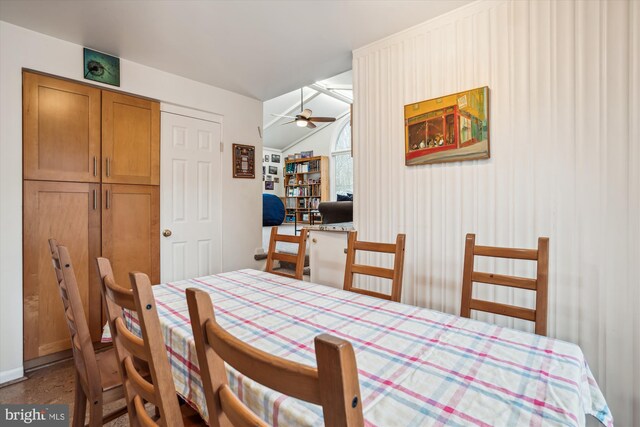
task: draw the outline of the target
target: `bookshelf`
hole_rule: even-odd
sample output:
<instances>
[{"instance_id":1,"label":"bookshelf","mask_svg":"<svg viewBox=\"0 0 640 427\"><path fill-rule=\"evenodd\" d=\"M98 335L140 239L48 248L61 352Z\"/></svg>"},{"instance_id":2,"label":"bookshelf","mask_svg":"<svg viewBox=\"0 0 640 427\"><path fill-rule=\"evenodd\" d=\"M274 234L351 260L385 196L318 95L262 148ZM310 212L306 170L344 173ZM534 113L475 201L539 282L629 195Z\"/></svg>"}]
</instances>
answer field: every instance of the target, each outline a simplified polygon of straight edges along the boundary
<instances>
[{"instance_id":1,"label":"bookshelf","mask_svg":"<svg viewBox=\"0 0 640 427\"><path fill-rule=\"evenodd\" d=\"M314 219L319 219L319 214L317 209L320 202L329 200L329 168L328 157L324 156L317 156L308 158L285 160L285 177L284 181L285 189L285 222L290 223L310 223L310 215L314 215Z\"/></svg>"}]
</instances>

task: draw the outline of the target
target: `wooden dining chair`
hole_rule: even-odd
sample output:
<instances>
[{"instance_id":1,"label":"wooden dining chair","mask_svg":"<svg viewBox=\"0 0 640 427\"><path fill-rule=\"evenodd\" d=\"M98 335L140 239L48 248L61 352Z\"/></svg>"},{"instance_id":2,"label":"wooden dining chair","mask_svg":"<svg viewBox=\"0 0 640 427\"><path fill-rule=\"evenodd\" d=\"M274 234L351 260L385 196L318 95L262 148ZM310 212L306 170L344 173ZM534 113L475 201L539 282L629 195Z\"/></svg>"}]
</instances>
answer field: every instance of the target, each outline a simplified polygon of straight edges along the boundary
<instances>
[{"instance_id":1,"label":"wooden dining chair","mask_svg":"<svg viewBox=\"0 0 640 427\"><path fill-rule=\"evenodd\" d=\"M475 245L475 234L467 234L466 238L462 287L461 317L469 318L471 310L475 310L513 317L535 322L535 334L547 336L547 307L549 239L545 237L538 238L538 249L523 249L483 246ZM536 295L535 309L532 309L476 299L472 297L474 282L490 284L535 291ZM537 261L537 271L536 278L528 278L474 271L474 265L475 256L479 256Z\"/></svg>"},{"instance_id":2,"label":"wooden dining chair","mask_svg":"<svg viewBox=\"0 0 640 427\"><path fill-rule=\"evenodd\" d=\"M287 277L292 277L299 280L303 280L303 273L305 261L307 230L303 228L298 236L278 234L278 227L272 227L267 259L267 267L265 271ZM283 242L294 243L298 245L297 255L279 252L276 249L277 242ZM295 274L291 275L283 270L274 268L274 261L285 262L295 264Z\"/></svg>"},{"instance_id":3,"label":"wooden dining chair","mask_svg":"<svg viewBox=\"0 0 640 427\"><path fill-rule=\"evenodd\" d=\"M357 239L357 231L350 231L348 238L347 253L345 271L344 285L343 289L348 291L355 292L388 300L399 302L401 297L402 288L405 244L406 234L398 234L396 240L396 244L359 241ZM366 275L389 279L392 281L391 294L386 294L354 287L353 284L353 278L354 274ZM394 268L391 269L359 264L356 264L356 251L363 251L394 254Z\"/></svg>"},{"instance_id":4,"label":"wooden dining chair","mask_svg":"<svg viewBox=\"0 0 640 427\"><path fill-rule=\"evenodd\" d=\"M230 334L217 323L210 295L200 290L189 288L186 292L187 300L198 360L209 416L209 424L213 427L225 425L227 420L234 426L268 426L265 422L255 415L230 389L225 368L225 362L244 375L263 385L286 395L322 406L325 426L360 426L364 425L361 397L354 351L349 342L327 334L320 335L315 338L316 368L277 357L249 345Z\"/></svg>"},{"instance_id":5,"label":"wooden dining chair","mask_svg":"<svg viewBox=\"0 0 640 427\"><path fill-rule=\"evenodd\" d=\"M187 404L180 406L175 387L149 278L146 274L137 272L130 273L131 289L125 288L115 283L109 260L105 258L97 258L98 268L102 281L102 289L113 340L118 360L118 365L124 387L124 393L131 425L136 426L174 426L179 427L201 425L206 425L198 414ZM124 319L123 308L137 315L142 337L138 337L127 328ZM145 408L145 401L156 406L156 417L151 417ZM148 369L150 376L145 376L144 369Z\"/></svg>"},{"instance_id":6,"label":"wooden dining chair","mask_svg":"<svg viewBox=\"0 0 640 427\"><path fill-rule=\"evenodd\" d=\"M116 353L111 349L97 353L93 346L73 266L69 252L65 246L58 244L55 239L49 239L49 245L57 283L63 304L66 321L70 334L72 351L75 367L75 392L73 416L73 426L79 427L85 425L87 402L89 402L89 426L100 426L117 418L126 413L127 407L123 406L107 414L103 414L103 405L114 402L124 397L122 383L118 374Z\"/></svg>"}]
</instances>

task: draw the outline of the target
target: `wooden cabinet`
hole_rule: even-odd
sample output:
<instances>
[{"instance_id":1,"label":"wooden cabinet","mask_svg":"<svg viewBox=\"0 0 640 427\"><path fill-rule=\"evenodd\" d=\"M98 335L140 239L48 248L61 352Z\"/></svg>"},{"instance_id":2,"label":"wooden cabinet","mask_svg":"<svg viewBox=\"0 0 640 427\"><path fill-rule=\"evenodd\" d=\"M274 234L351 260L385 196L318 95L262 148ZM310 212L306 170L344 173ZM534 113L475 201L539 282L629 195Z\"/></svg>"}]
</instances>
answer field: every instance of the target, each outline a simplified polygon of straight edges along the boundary
<instances>
[{"instance_id":1,"label":"wooden cabinet","mask_svg":"<svg viewBox=\"0 0 640 427\"><path fill-rule=\"evenodd\" d=\"M107 91L102 92L102 137L103 183L159 185L160 121L159 103L131 96Z\"/></svg>"},{"instance_id":2,"label":"wooden cabinet","mask_svg":"<svg viewBox=\"0 0 640 427\"><path fill-rule=\"evenodd\" d=\"M23 75L23 116L24 188L23 196L24 314L24 352L25 366L34 366L64 357L62 351L70 348L69 332L63 314L63 306L56 283L47 241L51 238L68 247L73 261L90 330L94 341L99 341L102 331L102 306L95 258L101 256L110 257L118 284L129 286L128 272L135 270L148 274L154 283L159 283L159 157L160 119L158 102L109 91L79 83L26 71Z\"/></svg>"},{"instance_id":3,"label":"wooden cabinet","mask_svg":"<svg viewBox=\"0 0 640 427\"><path fill-rule=\"evenodd\" d=\"M24 181L24 275L24 358L28 360L70 348L70 340L54 271L52 267L48 239L54 237L67 246L72 256L81 296L93 340L99 340L101 334L100 287L96 273L95 258L100 255L100 184L34 181Z\"/></svg>"},{"instance_id":4,"label":"wooden cabinet","mask_svg":"<svg viewBox=\"0 0 640 427\"><path fill-rule=\"evenodd\" d=\"M129 272L140 271L148 274L152 283L160 283L159 264L159 186L104 184L103 189L102 240L102 254L111 261L116 283L126 287L130 287Z\"/></svg>"},{"instance_id":5,"label":"wooden cabinet","mask_svg":"<svg viewBox=\"0 0 640 427\"><path fill-rule=\"evenodd\" d=\"M101 91L93 87L28 72L23 72L23 171L24 179L87 182L100 182L100 165Z\"/></svg>"}]
</instances>

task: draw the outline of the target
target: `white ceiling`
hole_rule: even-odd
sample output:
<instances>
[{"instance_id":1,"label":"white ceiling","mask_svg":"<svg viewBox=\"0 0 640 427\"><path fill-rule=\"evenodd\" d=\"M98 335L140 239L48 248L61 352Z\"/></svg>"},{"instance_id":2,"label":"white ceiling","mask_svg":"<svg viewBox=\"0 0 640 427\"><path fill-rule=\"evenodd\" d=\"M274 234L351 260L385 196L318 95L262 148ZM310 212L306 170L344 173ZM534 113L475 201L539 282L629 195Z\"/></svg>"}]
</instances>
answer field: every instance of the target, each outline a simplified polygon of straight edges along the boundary
<instances>
[{"instance_id":1,"label":"white ceiling","mask_svg":"<svg viewBox=\"0 0 640 427\"><path fill-rule=\"evenodd\" d=\"M240 0L235 1L123 0L0 0L0 19L20 26L156 68L262 100L266 100L306 85L351 69L351 51L357 48L471 2L471 0L413 0L332 1Z\"/></svg>"},{"instance_id":2,"label":"white ceiling","mask_svg":"<svg viewBox=\"0 0 640 427\"><path fill-rule=\"evenodd\" d=\"M287 123L293 119L273 117L273 114L294 116L302 111L300 88L263 103L263 143L266 147L283 150L307 138L325 127L335 126L337 122L323 123L317 123L316 129L300 128L294 123ZM320 92L308 87L304 87L304 108L311 108L314 117L333 117L339 119L349 113L352 96L352 72L349 71L328 79L315 83L316 87L325 88L328 92L337 93L339 98L348 98L346 99L336 99L326 92Z\"/></svg>"}]
</instances>

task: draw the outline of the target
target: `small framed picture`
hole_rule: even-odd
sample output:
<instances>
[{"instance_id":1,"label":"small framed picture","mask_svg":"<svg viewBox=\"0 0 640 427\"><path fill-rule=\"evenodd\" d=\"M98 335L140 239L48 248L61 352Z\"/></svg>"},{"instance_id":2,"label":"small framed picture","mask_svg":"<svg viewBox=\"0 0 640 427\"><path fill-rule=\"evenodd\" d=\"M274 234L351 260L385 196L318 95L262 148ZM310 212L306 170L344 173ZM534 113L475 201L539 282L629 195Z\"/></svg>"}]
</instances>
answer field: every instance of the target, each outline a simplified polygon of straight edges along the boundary
<instances>
[{"instance_id":1,"label":"small framed picture","mask_svg":"<svg viewBox=\"0 0 640 427\"><path fill-rule=\"evenodd\" d=\"M265 155L264 158L264 162L269 162L269 155Z\"/></svg>"},{"instance_id":2,"label":"small framed picture","mask_svg":"<svg viewBox=\"0 0 640 427\"><path fill-rule=\"evenodd\" d=\"M274 182L272 181L265 181L265 190L274 190Z\"/></svg>"},{"instance_id":3,"label":"small framed picture","mask_svg":"<svg viewBox=\"0 0 640 427\"><path fill-rule=\"evenodd\" d=\"M275 183L279 183L280 179L279 181L279 177L274 177L274 181Z\"/></svg>"},{"instance_id":4,"label":"small framed picture","mask_svg":"<svg viewBox=\"0 0 640 427\"><path fill-rule=\"evenodd\" d=\"M266 178L267 181L271 181L272 180L272 176L271 175L267 175Z\"/></svg>"},{"instance_id":5,"label":"small framed picture","mask_svg":"<svg viewBox=\"0 0 640 427\"><path fill-rule=\"evenodd\" d=\"M277 175L278 173L278 167L274 166L269 166L269 168L268 173L273 175Z\"/></svg>"},{"instance_id":6,"label":"small framed picture","mask_svg":"<svg viewBox=\"0 0 640 427\"><path fill-rule=\"evenodd\" d=\"M233 144L233 178L255 178L255 146L239 144Z\"/></svg>"},{"instance_id":7,"label":"small framed picture","mask_svg":"<svg viewBox=\"0 0 640 427\"><path fill-rule=\"evenodd\" d=\"M274 163L280 163L280 155L276 154L271 154L271 162Z\"/></svg>"},{"instance_id":8,"label":"small framed picture","mask_svg":"<svg viewBox=\"0 0 640 427\"><path fill-rule=\"evenodd\" d=\"M99 52L86 48L83 49L84 59L84 78L86 79L108 84L115 86L120 86L120 59L116 57Z\"/></svg>"}]
</instances>

